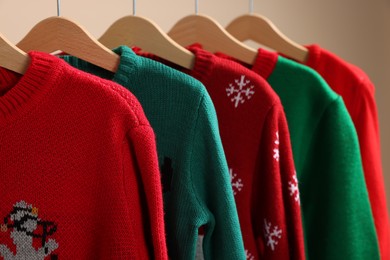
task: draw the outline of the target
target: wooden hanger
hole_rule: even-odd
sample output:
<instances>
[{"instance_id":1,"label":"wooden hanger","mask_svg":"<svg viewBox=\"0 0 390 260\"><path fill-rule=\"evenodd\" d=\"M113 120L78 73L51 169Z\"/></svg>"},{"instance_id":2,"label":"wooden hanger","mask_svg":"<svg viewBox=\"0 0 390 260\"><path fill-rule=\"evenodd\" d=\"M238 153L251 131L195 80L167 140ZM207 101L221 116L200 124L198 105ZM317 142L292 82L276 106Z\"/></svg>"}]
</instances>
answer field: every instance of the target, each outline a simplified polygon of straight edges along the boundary
<instances>
[{"instance_id":1,"label":"wooden hanger","mask_svg":"<svg viewBox=\"0 0 390 260\"><path fill-rule=\"evenodd\" d=\"M130 47L134 46L139 47L144 51L148 52L188 69L193 69L195 58L194 54L181 46L174 41L152 21L140 16L130 15L119 19L113 23L99 39L102 44L109 48L114 48L121 45L126 45Z\"/></svg>"},{"instance_id":2,"label":"wooden hanger","mask_svg":"<svg viewBox=\"0 0 390 260\"><path fill-rule=\"evenodd\" d=\"M28 33L17 45L21 49L25 51L35 50L50 53L57 51L62 51L70 55L74 56L110 71L115 72L117 69L120 59L119 55L118 55L100 43L89 33L81 26L77 23L63 17L57 16L44 19L33 27Z\"/></svg>"},{"instance_id":3,"label":"wooden hanger","mask_svg":"<svg viewBox=\"0 0 390 260\"><path fill-rule=\"evenodd\" d=\"M30 57L24 52L18 48L10 42L1 34L0 35L0 67L2 67L11 70L20 74L24 74L28 67L30 63Z\"/></svg>"},{"instance_id":4,"label":"wooden hanger","mask_svg":"<svg viewBox=\"0 0 390 260\"><path fill-rule=\"evenodd\" d=\"M267 47L271 48L280 53L301 62L305 62L308 57L308 52L307 48L296 43L291 40L284 35L270 20L263 16L256 14L247 14L239 17L233 20L226 28L227 31L236 38L241 41L252 40Z\"/></svg>"},{"instance_id":5,"label":"wooden hanger","mask_svg":"<svg viewBox=\"0 0 390 260\"><path fill-rule=\"evenodd\" d=\"M200 43L205 50L215 53L216 52L221 52L246 63L251 64L253 63L257 55L257 51L243 44L232 36L217 22L208 16L196 14L198 15L190 15L185 17L178 21L168 33L169 36L178 43L183 46L187 46L196 43Z\"/></svg>"}]
</instances>

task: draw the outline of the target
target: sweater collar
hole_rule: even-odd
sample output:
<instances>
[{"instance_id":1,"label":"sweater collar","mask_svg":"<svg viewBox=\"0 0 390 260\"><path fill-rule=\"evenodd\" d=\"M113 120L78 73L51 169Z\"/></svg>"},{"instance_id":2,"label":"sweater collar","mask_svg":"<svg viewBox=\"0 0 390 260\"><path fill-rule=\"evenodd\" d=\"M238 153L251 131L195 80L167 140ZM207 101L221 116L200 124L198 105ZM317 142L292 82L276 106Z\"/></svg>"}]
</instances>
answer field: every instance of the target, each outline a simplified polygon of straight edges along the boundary
<instances>
[{"instance_id":1,"label":"sweater collar","mask_svg":"<svg viewBox=\"0 0 390 260\"><path fill-rule=\"evenodd\" d=\"M319 63L319 62L321 59L322 50L320 46L316 44L311 44L313 45L308 45L304 46L308 49L309 53L309 55L307 60L305 64L306 65L312 68L316 69L316 68Z\"/></svg>"},{"instance_id":2,"label":"sweater collar","mask_svg":"<svg viewBox=\"0 0 390 260\"><path fill-rule=\"evenodd\" d=\"M134 77L130 77L129 74L135 73L137 66L137 65L140 61L139 58L132 49L127 46L121 46L113 50L114 52L120 56L120 62L116 73L113 75L112 80L117 83L123 86L128 86L132 83L128 81Z\"/></svg>"},{"instance_id":3,"label":"sweater collar","mask_svg":"<svg viewBox=\"0 0 390 260\"><path fill-rule=\"evenodd\" d=\"M212 70L215 63L217 63L217 57L211 53L204 50L200 44L194 44L188 47L188 49L192 52L193 52L195 56L195 60L194 67L191 71L185 72L187 73L203 83L204 85L208 85L205 82L209 81L211 78Z\"/></svg>"},{"instance_id":4,"label":"sweater collar","mask_svg":"<svg viewBox=\"0 0 390 260\"><path fill-rule=\"evenodd\" d=\"M137 65L140 61L138 56L134 52L133 50L126 46L120 46L112 50L120 56L120 60L117 71L114 73L97 66L78 58L74 56L66 55L61 55L60 58L64 60L69 64L74 67L83 71L93 74L105 79L111 80L123 86L127 86L132 83L128 81L134 78L129 76L136 71Z\"/></svg>"},{"instance_id":5,"label":"sweater collar","mask_svg":"<svg viewBox=\"0 0 390 260\"><path fill-rule=\"evenodd\" d=\"M262 77L267 80L274 70L278 60L278 55L276 52L272 52L264 49L259 48L257 56L253 65L251 69Z\"/></svg>"},{"instance_id":6,"label":"sweater collar","mask_svg":"<svg viewBox=\"0 0 390 260\"><path fill-rule=\"evenodd\" d=\"M143 57L149 58L162 63L172 68L176 69L185 73L195 78L200 81L205 85L206 85L210 78L212 71L213 66L219 61L215 60L219 58L214 55L202 49L202 45L198 43L194 43L186 48L191 51L195 56L194 66L192 70L185 69L173 63L163 59L151 53L143 52L139 47L132 47L136 54L132 52L135 56L140 55Z\"/></svg>"},{"instance_id":7,"label":"sweater collar","mask_svg":"<svg viewBox=\"0 0 390 260\"><path fill-rule=\"evenodd\" d=\"M277 63L278 59L278 54L264 49L259 48L257 54L257 55L253 64L247 64L229 56L225 54L218 52L215 55L222 58L231 60L241 64L242 65L250 69L258 74L263 78L267 80L268 78L272 73Z\"/></svg>"},{"instance_id":8,"label":"sweater collar","mask_svg":"<svg viewBox=\"0 0 390 260\"><path fill-rule=\"evenodd\" d=\"M21 114L34 107L52 87L61 73L61 69L63 64L61 60L49 54L33 51L28 53L31 59L30 63L24 75L20 75L16 73L0 67L0 124L4 124L10 120L17 117L17 115Z\"/></svg>"}]
</instances>

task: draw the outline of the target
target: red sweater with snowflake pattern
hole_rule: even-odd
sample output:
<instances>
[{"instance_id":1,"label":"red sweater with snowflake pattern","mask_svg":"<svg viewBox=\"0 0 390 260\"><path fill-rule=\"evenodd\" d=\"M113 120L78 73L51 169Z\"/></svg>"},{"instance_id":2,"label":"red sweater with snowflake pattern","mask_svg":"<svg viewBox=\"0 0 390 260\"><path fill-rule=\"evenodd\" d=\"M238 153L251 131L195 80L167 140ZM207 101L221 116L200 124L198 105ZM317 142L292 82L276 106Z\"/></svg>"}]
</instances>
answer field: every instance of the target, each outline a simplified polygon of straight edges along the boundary
<instances>
[{"instance_id":1,"label":"red sweater with snowflake pattern","mask_svg":"<svg viewBox=\"0 0 390 260\"><path fill-rule=\"evenodd\" d=\"M285 117L282 106L278 97L265 80L253 72L234 62L220 58L202 49L197 44L189 49L195 54L196 58L194 69L190 71L183 71L203 82L214 104L217 114L220 133L229 168L247 259L305 259L299 196L289 134ZM152 55L138 52L151 58L158 59Z\"/></svg>"},{"instance_id":2,"label":"red sweater with snowflake pattern","mask_svg":"<svg viewBox=\"0 0 390 260\"><path fill-rule=\"evenodd\" d=\"M23 77L0 68L0 225L0 259L167 259L163 215L162 196L154 134L138 101L129 91L116 84L77 70L58 58L44 53L30 52L31 63Z\"/></svg>"},{"instance_id":3,"label":"red sweater with snowflake pattern","mask_svg":"<svg viewBox=\"0 0 390 260\"><path fill-rule=\"evenodd\" d=\"M317 45L310 45L306 46L309 51L309 57L306 64L318 72L326 81L334 91L342 97L355 126L359 141L365 179L375 224L382 259L390 259L390 228L389 217L387 208L385 188L381 162L379 129L377 109L375 99L375 89L373 84L365 73L359 68L341 59L341 58Z\"/></svg>"},{"instance_id":4,"label":"red sweater with snowflake pattern","mask_svg":"<svg viewBox=\"0 0 390 260\"><path fill-rule=\"evenodd\" d=\"M279 98L265 80L251 71L234 62L220 58L195 46L189 49L196 55L195 68L188 73L201 81L206 87L215 106L218 118L221 137L228 163L246 251L247 259L304 259L303 232L302 227L299 196L288 127L283 109Z\"/></svg>"}]
</instances>

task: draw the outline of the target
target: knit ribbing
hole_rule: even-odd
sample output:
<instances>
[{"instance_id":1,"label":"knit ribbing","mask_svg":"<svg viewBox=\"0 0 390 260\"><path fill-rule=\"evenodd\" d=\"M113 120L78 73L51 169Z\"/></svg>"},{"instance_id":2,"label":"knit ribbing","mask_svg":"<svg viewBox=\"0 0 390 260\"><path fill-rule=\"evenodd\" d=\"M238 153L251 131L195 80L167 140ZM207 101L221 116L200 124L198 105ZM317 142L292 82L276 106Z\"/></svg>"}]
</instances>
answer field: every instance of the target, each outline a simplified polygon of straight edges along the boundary
<instances>
[{"instance_id":1,"label":"knit ribbing","mask_svg":"<svg viewBox=\"0 0 390 260\"><path fill-rule=\"evenodd\" d=\"M8 71L7 69L0 67L0 96L4 95L8 90L12 88L17 81L21 76L20 74L15 73L12 71Z\"/></svg>"},{"instance_id":2,"label":"knit ribbing","mask_svg":"<svg viewBox=\"0 0 390 260\"><path fill-rule=\"evenodd\" d=\"M195 53L196 53L196 57L194 67L194 69L188 73L191 75L201 81L204 85L208 85L209 80L213 80L210 76L212 73L213 55L210 53L202 51L199 51L200 46L199 44L195 44L191 46L190 45L189 50Z\"/></svg>"},{"instance_id":3,"label":"knit ribbing","mask_svg":"<svg viewBox=\"0 0 390 260\"><path fill-rule=\"evenodd\" d=\"M258 72L264 79L268 79L274 69L277 62L278 57L276 53L271 52L263 50L264 49L259 48L258 51L257 57L253 65L252 70Z\"/></svg>"},{"instance_id":4,"label":"knit ribbing","mask_svg":"<svg viewBox=\"0 0 390 260\"><path fill-rule=\"evenodd\" d=\"M10 86L13 88L8 89L0 98L0 125L4 125L7 121L21 113L30 109L41 100L42 97L51 89L53 84L57 79L61 73L61 71L55 69L60 61L54 57L50 56L42 56L33 51L29 53L31 60L31 62L25 74L21 76L9 71L0 68L0 89L4 90Z\"/></svg>"},{"instance_id":5,"label":"knit ribbing","mask_svg":"<svg viewBox=\"0 0 390 260\"><path fill-rule=\"evenodd\" d=\"M117 71L114 75L112 79L113 81L118 83L122 85L123 86L127 86L131 84L129 74L133 74L138 72L136 72L137 66L137 64L134 58L137 57L130 51L126 51L127 49L122 48L118 48L114 50L120 57L120 66L118 66L118 70Z\"/></svg>"},{"instance_id":6,"label":"knit ribbing","mask_svg":"<svg viewBox=\"0 0 390 260\"><path fill-rule=\"evenodd\" d=\"M317 66L319 66L319 61L321 58L321 50L319 46L315 44L311 45L305 46L309 51L308 60L307 58L306 65L307 65L312 68L316 69Z\"/></svg>"}]
</instances>

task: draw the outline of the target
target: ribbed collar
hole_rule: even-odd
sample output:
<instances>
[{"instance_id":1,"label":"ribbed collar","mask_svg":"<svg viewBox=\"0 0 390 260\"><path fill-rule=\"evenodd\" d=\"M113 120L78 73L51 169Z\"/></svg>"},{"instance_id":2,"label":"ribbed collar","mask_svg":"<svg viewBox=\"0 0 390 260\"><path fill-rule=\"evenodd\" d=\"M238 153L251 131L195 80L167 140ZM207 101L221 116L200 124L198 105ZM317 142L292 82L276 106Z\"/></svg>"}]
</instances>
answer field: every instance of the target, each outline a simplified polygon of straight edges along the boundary
<instances>
[{"instance_id":1,"label":"ribbed collar","mask_svg":"<svg viewBox=\"0 0 390 260\"><path fill-rule=\"evenodd\" d=\"M257 56L253 65L251 69L262 77L267 80L274 70L278 60L278 55L276 52L272 52L264 49L259 48Z\"/></svg>"},{"instance_id":2,"label":"ribbed collar","mask_svg":"<svg viewBox=\"0 0 390 260\"><path fill-rule=\"evenodd\" d=\"M314 69L316 69L318 65L320 60L321 60L321 56L322 50L320 46L316 44L311 44L313 45L308 45L304 46L308 49L309 53L309 55L307 60L305 64L306 65Z\"/></svg>"},{"instance_id":3,"label":"ribbed collar","mask_svg":"<svg viewBox=\"0 0 390 260\"><path fill-rule=\"evenodd\" d=\"M63 55L59 56L72 66L83 71L96 75L105 79L111 80L121 85L125 86L129 86L131 84L130 80L134 78L133 72L135 74L140 62L141 62L140 57L137 56L132 49L126 46L120 46L113 50L113 51L120 56L120 60L117 71L114 73L97 66L78 58L74 56Z\"/></svg>"},{"instance_id":4,"label":"ribbed collar","mask_svg":"<svg viewBox=\"0 0 390 260\"><path fill-rule=\"evenodd\" d=\"M255 59L254 64L247 64L241 61L227 55L219 52L215 53L216 56L234 61L259 74L262 78L267 79L272 73L277 63L278 59L278 55L277 53L268 51L264 49L259 48Z\"/></svg>"},{"instance_id":5,"label":"ribbed collar","mask_svg":"<svg viewBox=\"0 0 390 260\"><path fill-rule=\"evenodd\" d=\"M205 85L207 85L208 84L204 82L208 82L211 78L212 71L218 57L217 57L211 53L204 50L203 50L201 45L199 44L194 44L188 47L188 49L192 52L193 52L195 56L195 60L194 67L192 70L187 72L187 73L200 81Z\"/></svg>"},{"instance_id":6,"label":"ribbed collar","mask_svg":"<svg viewBox=\"0 0 390 260\"><path fill-rule=\"evenodd\" d=\"M139 48L135 47L133 49L137 54L147 58L149 58L162 63L170 67L181 71L195 78L200 81L206 86L206 81L210 80L210 76L212 72L211 72L213 67L216 62L216 58L213 54L203 50L201 44L195 43L187 47L188 51L189 50L195 55L195 59L194 66L192 70L185 69L173 63L163 59L155 55L150 53L144 52Z\"/></svg>"},{"instance_id":7,"label":"ribbed collar","mask_svg":"<svg viewBox=\"0 0 390 260\"><path fill-rule=\"evenodd\" d=\"M24 75L20 75L0 67L0 125L5 125L15 118L16 118L29 110L39 103L44 96L54 85L61 73L63 65L66 65L61 60L49 54L33 51L28 53L31 59L31 61Z\"/></svg>"},{"instance_id":8,"label":"ribbed collar","mask_svg":"<svg viewBox=\"0 0 390 260\"><path fill-rule=\"evenodd\" d=\"M120 61L117 72L113 76L112 80L117 83L124 86L129 86L129 84L131 84L130 80L134 78L132 74L137 72L136 71L139 66L140 61L140 57L138 57L132 49L127 46L121 46L115 49L114 48L114 52L118 54L120 57Z\"/></svg>"}]
</instances>

